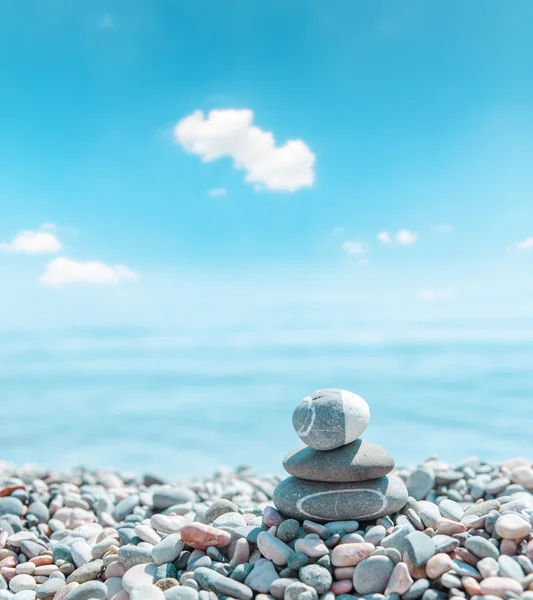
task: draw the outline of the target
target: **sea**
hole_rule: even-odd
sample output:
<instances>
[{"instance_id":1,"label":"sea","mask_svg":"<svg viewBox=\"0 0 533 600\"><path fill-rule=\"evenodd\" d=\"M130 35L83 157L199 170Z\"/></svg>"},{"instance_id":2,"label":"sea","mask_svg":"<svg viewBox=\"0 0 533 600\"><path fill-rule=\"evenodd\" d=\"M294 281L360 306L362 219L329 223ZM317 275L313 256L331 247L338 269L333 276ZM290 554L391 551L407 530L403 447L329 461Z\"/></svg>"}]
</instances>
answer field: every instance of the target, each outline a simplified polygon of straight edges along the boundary
<instances>
[{"instance_id":1,"label":"sea","mask_svg":"<svg viewBox=\"0 0 533 600\"><path fill-rule=\"evenodd\" d=\"M295 405L313 390L336 386L364 396L371 409L371 422L363 437L384 446L395 458L398 465L416 464L433 454L452 464L474 455L498 462L520 454L533 460L533 336L519 330L439 326L422 326L397 333L371 330L328 331L200 331L176 329L103 328L29 331L20 329L0 333L0 462L37 464L59 470L81 465L91 468L111 468L140 474L148 472L174 479L208 475L220 466L251 465L257 472L282 473L283 455L300 444L290 422Z\"/></svg>"}]
</instances>

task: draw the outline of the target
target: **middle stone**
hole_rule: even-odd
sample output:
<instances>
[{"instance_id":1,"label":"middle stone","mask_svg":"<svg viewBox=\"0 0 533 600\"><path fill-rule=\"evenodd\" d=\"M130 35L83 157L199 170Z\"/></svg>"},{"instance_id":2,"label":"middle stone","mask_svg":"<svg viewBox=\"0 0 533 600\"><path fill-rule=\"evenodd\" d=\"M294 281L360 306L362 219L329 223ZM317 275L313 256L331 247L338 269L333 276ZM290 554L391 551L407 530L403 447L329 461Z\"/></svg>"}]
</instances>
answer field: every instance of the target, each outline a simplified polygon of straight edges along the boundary
<instances>
[{"instance_id":1,"label":"middle stone","mask_svg":"<svg viewBox=\"0 0 533 600\"><path fill-rule=\"evenodd\" d=\"M327 451L318 451L306 446L297 449L287 454L283 462L284 469L291 475L303 479L326 482L358 482L381 477L388 474L394 469L395 463L393 456L378 445L369 441L358 439L353 442L335 449Z\"/></svg>"}]
</instances>

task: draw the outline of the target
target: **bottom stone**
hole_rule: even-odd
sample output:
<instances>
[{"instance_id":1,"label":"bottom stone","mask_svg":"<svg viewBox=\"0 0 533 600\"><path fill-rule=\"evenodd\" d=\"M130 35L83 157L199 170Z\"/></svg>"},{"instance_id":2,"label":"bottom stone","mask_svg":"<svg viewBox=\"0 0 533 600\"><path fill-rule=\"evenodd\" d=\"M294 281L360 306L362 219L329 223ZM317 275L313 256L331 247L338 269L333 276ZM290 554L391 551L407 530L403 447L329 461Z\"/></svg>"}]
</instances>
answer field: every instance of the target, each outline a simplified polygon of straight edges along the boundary
<instances>
[{"instance_id":1,"label":"bottom stone","mask_svg":"<svg viewBox=\"0 0 533 600\"><path fill-rule=\"evenodd\" d=\"M397 512L403 508L407 501L408 493L403 481L396 477L381 477L377 479L354 483L333 483L304 480L291 476L282 481L276 488L273 497L274 504L283 515L301 520L309 519L320 522L343 520L367 520L374 519Z\"/></svg>"}]
</instances>

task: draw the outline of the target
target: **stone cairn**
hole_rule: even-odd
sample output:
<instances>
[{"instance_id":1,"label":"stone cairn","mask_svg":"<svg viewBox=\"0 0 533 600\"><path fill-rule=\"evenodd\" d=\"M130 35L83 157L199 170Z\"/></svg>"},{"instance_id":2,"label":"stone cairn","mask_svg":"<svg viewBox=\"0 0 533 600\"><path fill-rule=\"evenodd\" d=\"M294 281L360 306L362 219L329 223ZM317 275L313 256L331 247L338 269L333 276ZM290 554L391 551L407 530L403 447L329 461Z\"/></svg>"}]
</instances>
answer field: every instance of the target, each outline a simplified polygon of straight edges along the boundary
<instances>
[{"instance_id":1,"label":"stone cairn","mask_svg":"<svg viewBox=\"0 0 533 600\"><path fill-rule=\"evenodd\" d=\"M306 445L289 453L283 461L284 468L291 476L282 481L275 490L273 499L277 508L282 514L302 521L308 519L317 522L352 520L362 521L380 518L400 511L407 503L408 493L402 479L387 475L394 469L395 463L393 457L378 445L360 438L367 426L370 418L370 410L365 400L359 396L346 390L330 388L316 391L302 400L293 412L293 425L297 434Z\"/></svg>"}]
</instances>

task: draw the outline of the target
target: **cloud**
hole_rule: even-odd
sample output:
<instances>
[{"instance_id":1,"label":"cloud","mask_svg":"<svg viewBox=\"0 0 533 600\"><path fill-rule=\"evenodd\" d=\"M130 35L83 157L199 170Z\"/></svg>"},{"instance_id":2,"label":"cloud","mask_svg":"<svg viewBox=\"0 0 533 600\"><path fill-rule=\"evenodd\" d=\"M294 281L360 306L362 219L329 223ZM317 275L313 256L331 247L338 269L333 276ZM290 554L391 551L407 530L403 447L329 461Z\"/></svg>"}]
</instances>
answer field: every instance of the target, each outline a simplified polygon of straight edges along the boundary
<instances>
[{"instance_id":1,"label":"cloud","mask_svg":"<svg viewBox=\"0 0 533 600\"><path fill-rule=\"evenodd\" d=\"M40 225L39 229L42 230L54 231L58 228L57 227L55 224L51 223L44 223Z\"/></svg>"},{"instance_id":2,"label":"cloud","mask_svg":"<svg viewBox=\"0 0 533 600\"><path fill-rule=\"evenodd\" d=\"M365 265L369 264L370 260L367 258L362 258L357 262L361 265Z\"/></svg>"},{"instance_id":3,"label":"cloud","mask_svg":"<svg viewBox=\"0 0 533 600\"><path fill-rule=\"evenodd\" d=\"M377 236L378 241L379 241L384 244L390 244L392 241L391 237L389 233L390 232L379 232Z\"/></svg>"},{"instance_id":4,"label":"cloud","mask_svg":"<svg viewBox=\"0 0 533 600\"><path fill-rule=\"evenodd\" d=\"M413 233L406 229L401 229L396 234L396 241L403 245L413 245L417 241L419 236Z\"/></svg>"},{"instance_id":5,"label":"cloud","mask_svg":"<svg viewBox=\"0 0 533 600\"><path fill-rule=\"evenodd\" d=\"M102 29L112 29L114 26L114 21L112 15L109 13L104 13L104 14L99 21L98 26Z\"/></svg>"},{"instance_id":6,"label":"cloud","mask_svg":"<svg viewBox=\"0 0 533 600\"><path fill-rule=\"evenodd\" d=\"M347 254L355 255L353 254L365 254L367 251L365 246L361 243L357 241L347 241L342 244L342 247Z\"/></svg>"},{"instance_id":7,"label":"cloud","mask_svg":"<svg viewBox=\"0 0 533 600\"><path fill-rule=\"evenodd\" d=\"M532 250L533 250L533 237L529 237L531 238L527 238L520 242L516 244L516 248L523 251Z\"/></svg>"},{"instance_id":8,"label":"cloud","mask_svg":"<svg viewBox=\"0 0 533 600\"><path fill-rule=\"evenodd\" d=\"M422 300L427 301L434 300L438 300L447 298L450 294L450 290L446 288L442 288L438 289L426 289L419 293L419 299Z\"/></svg>"},{"instance_id":9,"label":"cloud","mask_svg":"<svg viewBox=\"0 0 533 600\"><path fill-rule=\"evenodd\" d=\"M0 251L10 253L33 254L47 254L59 252L63 247L61 243L55 235L48 231L37 231L25 230L18 233L12 241L8 243L0 243Z\"/></svg>"},{"instance_id":10,"label":"cloud","mask_svg":"<svg viewBox=\"0 0 533 600\"><path fill-rule=\"evenodd\" d=\"M52 286L60 286L66 284L79 283L99 285L115 285L125 281L136 281L140 279L138 274L123 265L109 265L96 261L80 262L62 257L53 260L46 266L45 273L40 277L39 281L44 284Z\"/></svg>"},{"instance_id":11,"label":"cloud","mask_svg":"<svg viewBox=\"0 0 533 600\"><path fill-rule=\"evenodd\" d=\"M302 140L289 140L282 146L276 146L273 134L253 125L254 113L248 109L211 110L205 118L202 111L198 110L178 122L174 129L175 140L183 146L187 152L200 156L204 162L210 162L223 157L232 157L234 168L246 171L245 181L263 188L278 191L293 192L299 189L312 186L315 179L314 167L315 156Z\"/></svg>"},{"instance_id":12,"label":"cloud","mask_svg":"<svg viewBox=\"0 0 533 600\"><path fill-rule=\"evenodd\" d=\"M229 193L228 192L225 188L217 188L208 191L208 195L211 197L216 197L225 196Z\"/></svg>"},{"instance_id":13,"label":"cloud","mask_svg":"<svg viewBox=\"0 0 533 600\"><path fill-rule=\"evenodd\" d=\"M433 230L439 233L443 234L447 234L451 233L452 229L451 225L445 224L440 224L442 225L437 225L433 226Z\"/></svg>"}]
</instances>

